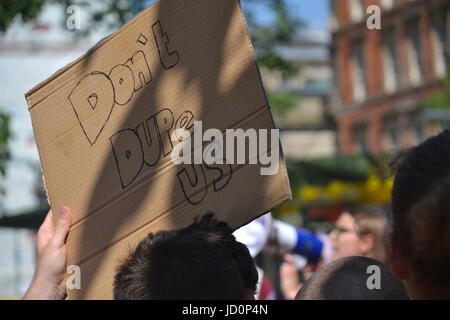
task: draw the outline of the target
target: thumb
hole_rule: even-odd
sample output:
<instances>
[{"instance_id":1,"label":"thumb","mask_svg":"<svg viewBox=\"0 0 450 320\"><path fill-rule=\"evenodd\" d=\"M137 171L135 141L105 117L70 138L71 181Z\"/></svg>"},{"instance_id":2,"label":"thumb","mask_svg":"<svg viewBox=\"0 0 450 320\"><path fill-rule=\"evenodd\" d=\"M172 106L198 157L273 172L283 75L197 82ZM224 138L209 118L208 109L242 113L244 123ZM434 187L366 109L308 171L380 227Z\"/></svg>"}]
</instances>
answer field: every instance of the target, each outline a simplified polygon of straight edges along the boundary
<instances>
[{"instance_id":1,"label":"thumb","mask_svg":"<svg viewBox=\"0 0 450 320\"><path fill-rule=\"evenodd\" d=\"M67 207L62 207L60 213L60 214L57 220L55 229L54 234L52 240L52 245L56 247L56 248L60 248L64 246L67 235L71 225L71 212L69 208Z\"/></svg>"},{"instance_id":2,"label":"thumb","mask_svg":"<svg viewBox=\"0 0 450 320\"><path fill-rule=\"evenodd\" d=\"M290 265L293 265L294 263L294 256L292 254L286 253L283 257L285 262Z\"/></svg>"}]
</instances>

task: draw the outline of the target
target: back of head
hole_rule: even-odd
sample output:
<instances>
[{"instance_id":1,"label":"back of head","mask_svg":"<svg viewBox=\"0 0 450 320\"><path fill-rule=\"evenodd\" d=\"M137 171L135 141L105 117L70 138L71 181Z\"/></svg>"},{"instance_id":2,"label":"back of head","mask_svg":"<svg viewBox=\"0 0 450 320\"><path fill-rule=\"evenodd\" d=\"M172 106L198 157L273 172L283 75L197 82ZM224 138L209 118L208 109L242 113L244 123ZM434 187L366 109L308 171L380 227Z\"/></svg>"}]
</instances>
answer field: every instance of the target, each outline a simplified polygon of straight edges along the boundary
<instances>
[{"instance_id":1,"label":"back of head","mask_svg":"<svg viewBox=\"0 0 450 320\"><path fill-rule=\"evenodd\" d=\"M446 130L437 136L433 137L399 157L396 162L397 167L392 194L392 235L401 255L407 259L417 283L437 291L449 293L450 283L450 183L450 131Z\"/></svg>"},{"instance_id":2,"label":"back of head","mask_svg":"<svg viewBox=\"0 0 450 320\"><path fill-rule=\"evenodd\" d=\"M210 213L198 221L183 229L171 231L163 231L148 235L129 256L119 268L115 278L114 289L114 298L126 300L201 299L245 299L249 297L248 293L256 288L258 276L253 260L247 248L242 244L236 241L230 228L223 222L219 222Z\"/></svg>"},{"instance_id":3,"label":"back of head","mask_svg":"<svg viewBox=\"0 0 450 320\"><path fill-rule=\"evenodd\" d=\"M344 257L328 264L315 273L302 287L296 296L296 300L404 300L409 299L404 286L402 282L394 278L385 265L373 259L365 257Z\"/></svg>"}]
</instances>

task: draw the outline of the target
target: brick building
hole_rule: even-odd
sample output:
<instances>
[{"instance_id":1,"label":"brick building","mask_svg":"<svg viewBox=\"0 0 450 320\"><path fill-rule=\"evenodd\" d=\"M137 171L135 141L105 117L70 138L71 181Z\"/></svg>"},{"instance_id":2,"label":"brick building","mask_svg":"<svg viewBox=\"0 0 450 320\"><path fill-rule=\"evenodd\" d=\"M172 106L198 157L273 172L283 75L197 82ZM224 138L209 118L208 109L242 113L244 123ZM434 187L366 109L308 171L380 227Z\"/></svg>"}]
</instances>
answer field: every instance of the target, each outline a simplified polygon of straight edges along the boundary
<instances>
[{"instance_id":1,"label":"brick building","mask_svg":"<svg viewBox=\"0 0 450 320\"><path fill-rule=\"evenodd\" d=\"M431 94L445 90L442 79L449 73L449 0L331 0L332 57L335 71L335 81L338 93L337 105L335 109L338 129L340 151L344 154L354 154L363 152L380 153L414 145L441 129L443 124L429 117L429 113L423 110L424 103ZM381 10L381 29L369 30L366 23L368 15L365 10L371 5L377 5Z\"/></svg>"}]
</instances>

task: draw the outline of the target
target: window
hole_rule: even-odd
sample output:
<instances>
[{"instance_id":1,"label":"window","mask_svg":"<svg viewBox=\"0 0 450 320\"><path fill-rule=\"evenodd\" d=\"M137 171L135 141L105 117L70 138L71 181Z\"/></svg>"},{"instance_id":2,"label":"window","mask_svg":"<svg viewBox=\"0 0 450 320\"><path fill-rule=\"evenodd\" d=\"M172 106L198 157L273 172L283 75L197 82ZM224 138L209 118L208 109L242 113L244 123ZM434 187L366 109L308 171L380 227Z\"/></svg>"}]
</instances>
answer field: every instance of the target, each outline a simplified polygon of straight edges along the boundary
<instances>
[{"instance_id":1,"label":"window","mask_svg":"<svg viewBox=\"0 0 450 320\"><path fill-rule=\"evenodd\" d=\"M383 144L387 151L393 151L399 149L400 145L400 137L397 122L398 124L398 120L397 115L389 115L384 119L383 124Z\"/></svg>"},{"instance_id":2,"label":"window","mask_svg":"<svg viewBox=\"0 0 450 320\"><path fill-rule=\"evenodd\" d=\"M353 99L356 104L365 100L366 94L366 86L365 75L366 71L364 58L363 45L362 41L356 41L352 46L351 68L353 87Z\"/></svg>"},{"instance_id":3,"label":"window","mask_svg":"<svg viewBox=\"0 0 450 320\"><path fill-rule=\"evenodd\" d=\"M333 31L338 29L339 25L339 21L338 17L337 6L335 1L331 1L330 4L330 17L329 21L330 29Z\"/></svg>"},{"instance_id":4,"label":"window","mask_svg":"<svg viewBox=\"0 0 450 320\"><path fill-rule=\"evenodd\" d=\"M434 48L435 73L437 77L444 77L447 73L449 69L448 62L449 64L448 40L447 15L445 17L441 16L436 17L436 20L434 24L434 29L432 33L433 42Z\"/></svg>"},{"instance_id":5,"label":"window","mask_svg":"<svg viewBox=\"0 0 450 320\"><path fill-rule=\"evenodd\" d=\"M388 10L392 9L394 5L395 0L381 0L381 4L383 9Z\"/></svg>"},{"instance_id":6,"label":"window","mask_svg":"<svg viewBox=\"0 0 450 320\"><path fill-rule=\"evenodd\" d=\"M409 76L410 84L413 86L419 85L422 81L423 74L422 67L423 67L422 60L423 53L422 49L422 45L420 27L420 18L416 18L407 23L408 41L408 49L407 55L409 72Z\"/></svg>"},{"instance_id":7,"label":"window","mask_svg":"<svg viewBox=\"0 0 450 320\"><path fill-rule=\"evenodd\" d=\"M424 141L425 137L425 133L424 131L422 114L420 110L412 112L409 116L410 118L409 124L412 132L412 144L410 145L416 145Z\"/></svg>"},{"instance_id":8,"label":"window","mask_svg":"<svg viewBox=\"0 0 450 320\"><path fill-rule=\"evenodd\" d=\"M354 149L355 153L360 154L367 153L368 149L368 135L367 124L365 123L358 123L353 127L354 145Z\"/></svg>"},{"instance_id":9,"label":"window","mask_svg":"<svg viewBox=\"0 0 450 320\"><path fill-rule=\"evenodd\" d=\"M365 14L364 11L365 11L364 0L351 0L350 3L351 7L350 9L351 15L351 19L356 22L358 22L362 20Z\"/></svg>"},{"instance_id":10,"label":"window","mask_svg":"<svg viewBox=\"0 0 450 320\"><path fill-rule=\"evenodd\" d=\"M395 32L394 28L390 28L383 32L383 62L384 88L386 92L391 93L397 89L399 81L399 76L397 60L397 55L396 44L394 36Z\"/></svg>"}]
</instances>

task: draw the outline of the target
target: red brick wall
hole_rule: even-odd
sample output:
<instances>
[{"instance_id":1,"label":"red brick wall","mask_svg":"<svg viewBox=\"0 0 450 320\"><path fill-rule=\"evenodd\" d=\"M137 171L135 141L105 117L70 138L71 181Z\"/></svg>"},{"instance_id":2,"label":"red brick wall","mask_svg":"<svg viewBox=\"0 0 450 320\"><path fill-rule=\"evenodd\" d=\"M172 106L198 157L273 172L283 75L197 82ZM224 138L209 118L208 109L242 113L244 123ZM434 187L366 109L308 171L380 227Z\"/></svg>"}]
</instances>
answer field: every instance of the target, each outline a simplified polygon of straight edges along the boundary
<instances>
[{"instance_id":1,"label":"red brick wall","mask_svg":"<svg viewBox=\"0 0 450 320\"><path fill-rule=\"evenodd\" d=\"M407 6L382 15L382 30L367 30L365 21L358 23L350 22L350 0L337 0L335 14L340 26L333 36L333 45L335 49L335 60L337 71L337 83L343 108L343 112L338 117L338 123L340 150L345 154L351 154L355 152L353 129L356 124L363 122L368 123L367 132L368 144L370 151L376 153L385 150L383 143L383 120L386 115L394 111L403 112L406 104L412 106L421 102L433 91L442 89L442 85L435 81L432 39L430 35L433 17L431 13L432 2L437 4L440 0L417 0L413 2L401 0L399 4L408 2ZM422 57L423 85L418 88L410 88L409 83L409 77L407 53L408 30L405 26L406 20L420 13L420 32L423 56ZM382 36L383 26L394 26L397 48L397 66L399 73L398 92L391 95L384 94L382 43ZM366 101L359 105L355 105L353 101L353 92L351 74L351 44L354 39L362 37L364 42L365 69L367 74L366 91ZM399 139L407 144L411 139L411 132L404 131ZM380 4L380 0L366 0L366 5Z\"/></svg>"}]
</instances>

